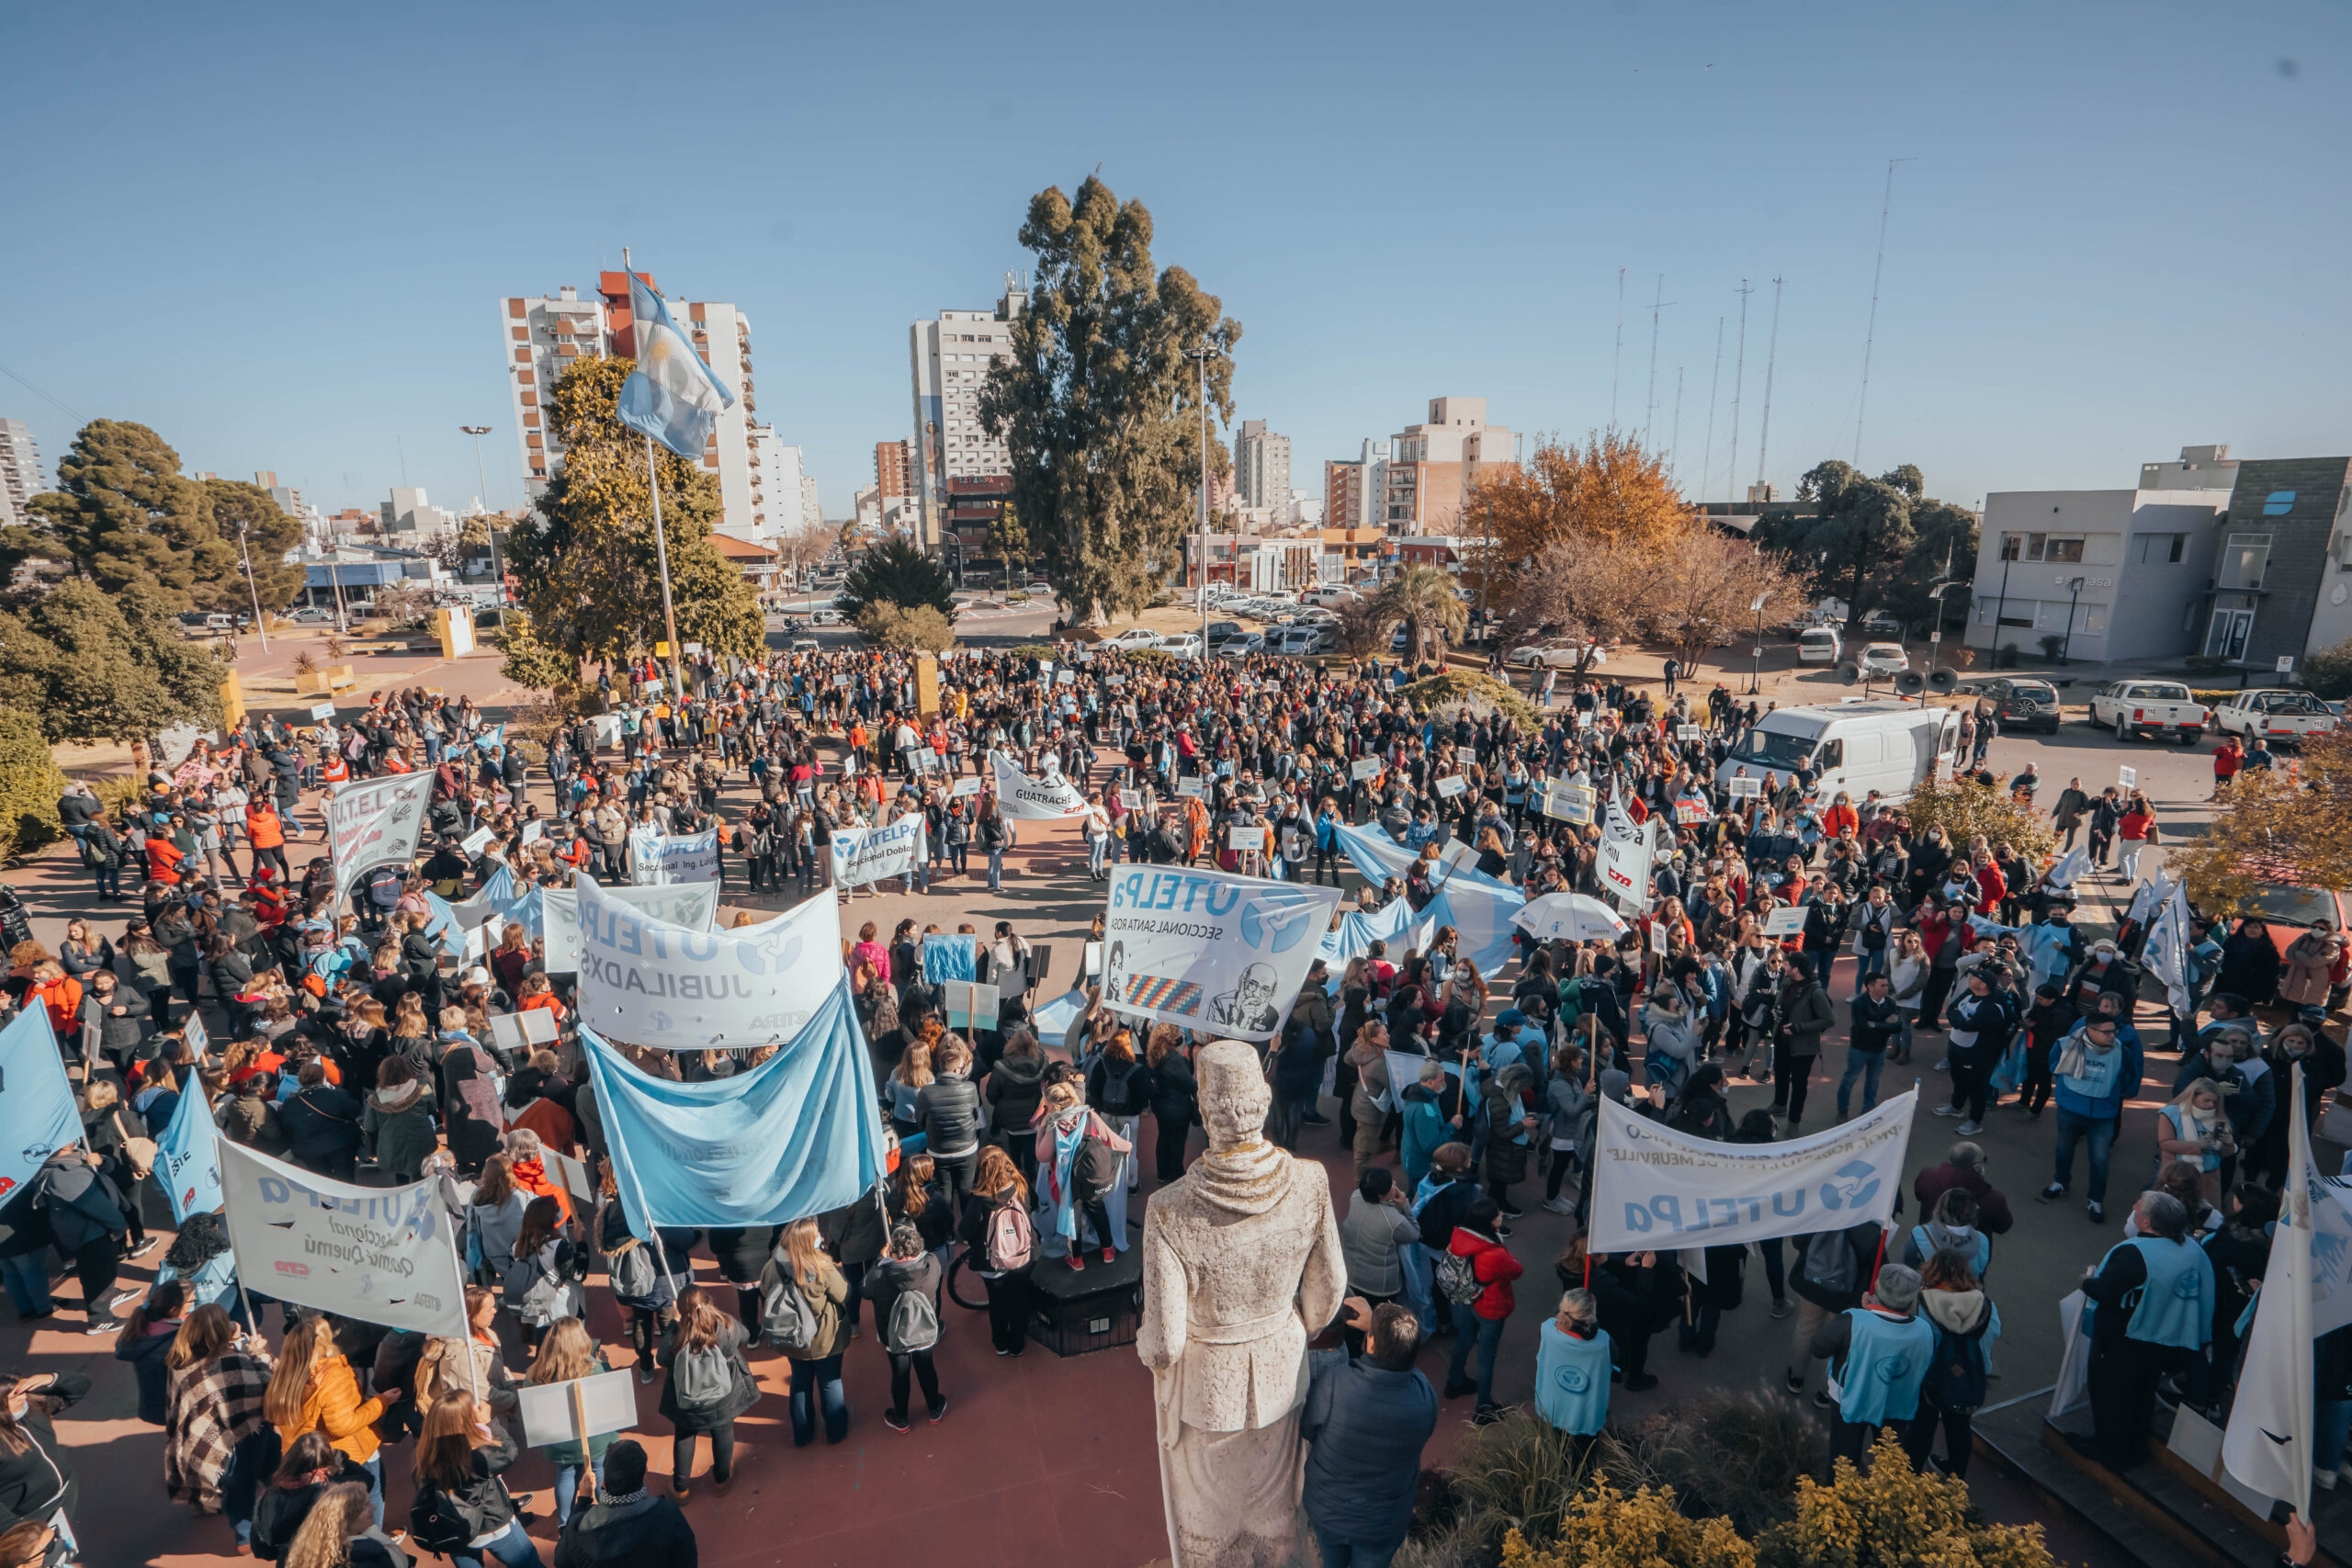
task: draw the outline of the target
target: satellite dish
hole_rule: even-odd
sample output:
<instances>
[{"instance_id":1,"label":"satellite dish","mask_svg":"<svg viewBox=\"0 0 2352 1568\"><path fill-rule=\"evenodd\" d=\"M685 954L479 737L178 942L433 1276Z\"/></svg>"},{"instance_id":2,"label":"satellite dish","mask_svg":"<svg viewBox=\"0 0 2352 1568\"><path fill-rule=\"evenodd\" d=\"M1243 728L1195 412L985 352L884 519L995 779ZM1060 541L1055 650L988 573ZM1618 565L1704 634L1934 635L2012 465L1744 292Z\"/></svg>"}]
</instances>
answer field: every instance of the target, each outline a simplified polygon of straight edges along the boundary
<instances>
[{"instance_id":1,"label":"satellite dish","mask_svg":"<svg viewBox=\"0 0 2352 1568\"><path fill-rule=\"evenodd\" d=\"M1938 694L1948 694L1957 687L1959 681L1958 673L1950 667L1938 666L1930 673L1926 682L1928 690Z\"/></svg>"},{"instance_id":2,"label":"satellite dish","mask_svg":"<svg viewBox=\"0 0 2352 1568\"><path fill-rule=\"evenodd\" d=\"M1907 696L1919 696L1928 687L1927 678L1916 671L1907 670L1898 674L1894 683L1899 694Z\"/></svg>"},{"instance_id":3,"label":"satellite dish","mask_svg":"<svg viewBox=\"0 0 2352 1568\"><path fill-rule=\"evenodd\" d=\"M1838 666L1837 673L1842 682L1850 685L1858 682L1861 678L1861 671L1859 664L1853 661L1846 661Z\"/></svg>"}]
</instances>

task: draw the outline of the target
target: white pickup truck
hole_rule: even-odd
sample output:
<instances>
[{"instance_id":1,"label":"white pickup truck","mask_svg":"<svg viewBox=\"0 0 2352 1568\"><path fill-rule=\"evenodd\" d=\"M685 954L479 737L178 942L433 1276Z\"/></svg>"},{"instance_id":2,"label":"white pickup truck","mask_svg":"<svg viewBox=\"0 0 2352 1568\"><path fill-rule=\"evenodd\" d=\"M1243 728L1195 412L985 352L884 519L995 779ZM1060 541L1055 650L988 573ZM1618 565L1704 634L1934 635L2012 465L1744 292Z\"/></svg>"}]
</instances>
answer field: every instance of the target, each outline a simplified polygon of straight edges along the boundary
<instances>
[{"instance_id":1,"label":"white pickup truck","mask_svg":"<svg viewBox=\"0 0 2352 1568\"><path fill-rule=\"evenodd\" d=\"M2194 700L2188 688L2179 682L2154 681L2123 681L2103 686L2092 696L2090 717L2093 726L2112 728L2118 739L2127 740L2143 733L2177 738L2183 744L2196 744L2211 720L2208 708Z\"/></svg>"},{"instance_id":2,"label":"white pickup truck","mask_svg":"<svg viewBox=\"0 0 2352 1568\"><path fill-rule=\"evenodd\" d=\"M2252 689L2236 694L2213 711L2216 728L2248 740L2258 738L2274 746L2283 743L2293 744L2305 736L2334 730L2337 716L2318 698L2309 692L2286 689Z\"/></svg>"}]
</instances>

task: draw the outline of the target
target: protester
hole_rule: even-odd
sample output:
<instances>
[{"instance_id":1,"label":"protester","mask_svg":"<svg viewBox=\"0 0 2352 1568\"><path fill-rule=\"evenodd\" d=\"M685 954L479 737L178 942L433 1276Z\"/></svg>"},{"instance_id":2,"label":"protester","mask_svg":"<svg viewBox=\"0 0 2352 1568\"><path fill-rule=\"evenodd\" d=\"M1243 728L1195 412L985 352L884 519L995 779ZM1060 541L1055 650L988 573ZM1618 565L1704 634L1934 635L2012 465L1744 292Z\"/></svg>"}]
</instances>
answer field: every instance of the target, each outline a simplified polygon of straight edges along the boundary
<instances>
[{"instance_id":1,"label":"protester","mask_svg":"<svg viewBox=\"0 0 2352 1568\"><path fill-rule=\"evenodd\" d=\"M1940 1427L1946 1443L1940 1472L1964 1480L1973 1456L1973 1414L1984 1404L1989 1385L1991 1351L2001 1332L1998 1311L1982 1287L1981 1274L1960 1250L1939 1249L1928 1257L1921 1272L1920 1312L1935 1329L1933 1355L1920 1390L1920 1404L1905 1440L1914 1465L1928 1470L1937 1430ZM1947 1201L1964 1199L1966 1194L1956 1190L1946 1194Z\"/></svg>"},{"instance_id":2,"label":"protester","mask_svg":"<svg viewBox=\"0 0 2352 1568\"><path fill-rule=\"evenodd\" d=\"M274 1360L236 1329L220 1304L196 1307L174 1334L166 1359L164 1481L167 1496L193 1504L198 1515L227 1514L241 1546L250 1541L256 1493L277 1451L277 1439L266 1422L263 1404Z\"/></svg>"},{"instance_id":3,"label":"protester","mask_svg":"<svg viewBox=\"0 0 2352 1568\"><path fill-rule=\"evenodd\" d=\"M525 1382L534 1387L570 1382L609 1371L607 1360L582 1322L578 1317L566 1317L554 1324L540 1344ZM541 1445L540 1452L555 1469L555 1508L559 1528L569 1522L574 1509L577 1494L592 1480L599 1489L605 1485L607 1461L617 1435L606 1430L585 1438Z\"/></svg>"},{"instance_id":4,"label":"protester","mask_svg":"<svg viewBox=\"0 0 2352 1568\"><path fill-rule=\"evenodd\" d=\"M1493 1397L1494 1370L1504 1325L1516 1306L1512 1285L1524 1268L1498 1237L1499 1208L1491 1195L1474 1200L1453 1229L1446 1252L1451 1264L1442 1260L1437 1275L1440 1292L1450 1305L1457 1338L1449 1367L1445 1395L1449 1400L1476 1392L1475 1417L1484 1423L1502 1413ZM1475 1384L1464 1378L1474 1348L1478 1356Z\"/></svg>"},{"instance_id":5,"label":"protester","mask_svg":"<svg viewBox=\"0 0 2352 1568\"><path fill-rule=\"evenodd\" d=\"M411 1507L412 1537L420 1547L446 1555L456 1568L484 1568L491 1559L509 1568L538 1568L537 1550L526 1534L502 1476L516 1458L516 1446L503 1427L471 1394L460 1390L439 1394L425 1414L414 1450L415 1495ZM324 1512L334 1496L331 1492L312 1516Z\"/></svg>"},{"instance_id":6,"label":"protester","mask_svg":"<svg viewBox=\"0 0 2352 1568\"><path fill-rule=\"evenodd\" d=\"M791 1359L790 1408L795 1447L806 1447L815 1438L817 1405L821 1404L828 1444L838 1444L847 1436L851 1415L841 1381L841 1363L849 1326L842 1309L850 1298L850 1285L840 1268L825 1254L815 1221L802 1220L787 1226L762 1278L763 1329L768 1343Z\"/></svg>"},{"instance_id":7,"label":"protester","mask_svg":"<svg viewBox=\"0 0 2352 1568\"><path fill-rule=\"evenodd\" d=\"M927 1247L917 1226L903 1221L893 1228L885 1256L869 1274L865 1293L873 1303L882 1343L891 1365L891 1404L883 1415L884 1425L903 1435L910 1430L908 1400L910 1372L922 1384L931 1424L936 1425L945 1415L949 1403L941 1392L933 1355L940 1336L940 1296L943 1276L937 1257Z\"/></svg>"},{"instance_id":8,"label":"protester","mask_svg":"<svg viewBox=\"0 0 2352 1568\"><path fill-rule=\"evenodd\" d=\"M1812 1337L1811 1356L1827 1361L1839 1391L1832 1429L1831 1455L1861 1465L1879 1429L1889 1427L1906 1435L1918 1411L1919 1396L1936 1341L1934 1326L1917 1313L1921 1276L1901 1264L1883 1266L1860 1304L1829 1318Z\"/></svg>"},{"instance_id":9,"label":"protester","mask_svg":"<svg viewBox=\"0 0 2352 1568\"><path fill-rule=\"evenodd\" d=\"M674 1500L650 1495L646 1488L646 1452L634 1439L621 1438L606 1452L605 1478L592 1499L583 1496L563 1524L554 1555L554 1568L698 1568L695 1536Z\"/></svg>"},{"instance_id":10,"label":"protester","mask_svg":"<svg viewBox=\"0 0 2352 1568\"><path fill-rule=\"evenodd\" d=\"M2070 1432L2068 1438L2114 1471L2128 1470L2143 1458L2158 1380L2203 1350L2212 1338L2215 1282L2211 1260L2188 1235L2188 1214L2177 1198L2152 1191L2142 1196L2133 1210L2141 1235L2119 1244L2083 1278L2092 1339L2088 1386L2095 1429L2090 1439Z\"/></svg>"},{"instance_id":11,"label":"protester","mask_svg":"<svg viewBox=\"0 0 2352 1568\"><path fill-rule=\"evenodd\" d=\"M1345 1326L1367 1347L1360 1359L1314 1352L1299 1435L1306 1447L1303 1504L1325 1568L1383 1568L1404 1542L1417 1497L1423 1450L1437 1423L1440 1401L1414 1362L1422 1339L1412 1312L1393 1303L1374 1304L1353 1295L1342 1303Z\"/></svg>"},{"instance_id":12,"label":"protester","mask_svg":"<svg viewBox=\"0 0 2352 1568\"><path fill-rule=\"evenodd\" d=\"M381 1523L383 1495L380 1441L375 1426L399 1390L380 1387L373 1397L362 1400L353 1366L336 1346L333 1332L324 1315L301 1316L289 1327L266 1392L263 1413L288 1449L308 1433L322 1433L334 1450L363 1472L378 1525Z\"/></svg>"}]
</instances>

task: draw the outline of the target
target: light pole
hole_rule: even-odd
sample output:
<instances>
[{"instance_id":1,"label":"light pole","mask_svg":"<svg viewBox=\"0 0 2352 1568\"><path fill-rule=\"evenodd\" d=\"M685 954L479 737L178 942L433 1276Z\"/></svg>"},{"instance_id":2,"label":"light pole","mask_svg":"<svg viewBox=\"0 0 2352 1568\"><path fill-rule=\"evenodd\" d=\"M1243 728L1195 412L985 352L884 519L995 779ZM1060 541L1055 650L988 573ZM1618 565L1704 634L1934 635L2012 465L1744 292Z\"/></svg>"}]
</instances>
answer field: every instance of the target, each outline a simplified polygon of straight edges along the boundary
<instances>
[{"instance_id":1,"label":"light pole","mask_svg":"<svg viewBox=\"0 0 2352 1568\"><path fill-rule=\"evenodd\" d=\"M461 425L460 430L473 437L477 451L478 479L482 492L480 499L485 513L485 527L490 544L496 586L498 624L503 633L506 627L506 587L503 580L503 564L497 539L497 529L489 520L486 479L480 438L492 429L489 426Z\"/></svg>"},{"instance_id":2,"label":"light pole","mask_svg":"<svg viewBox=\"0 0 2352 1568\"><path fill-rule=\"evenodd\" d=\"M1747 694L1755 695L1760 693L1760 660L1763 627L1763 610L1769 596L1758 594L1750 605L1757 617L1755 639L1751 649L1751 684Z\"/></svg>"},{"instance_id":3,"label":"light pole","mask_svg":"<svg viewBox=\"0 0 2352 1568\"><path fill-rule=\"evenodd\" d=\"M2066 581L2070 592L2069 620L2062 645L2059 661L2062 667L2066 666L2069 662L2071 649L2071 638L2079 595L2087 580L2082 576L2075 576Z\"/></svg>"},{"instance_id":4,"label":"light pole","mask_svg":"<svg viewBox=\"0 0 2352 1568\"><path fill-rule=\"evenodd\" d=\"M254 609L254 625L259 635L263 652L268 652L269 646L265 619L260 607L246 540L247 525L241 520L239 526L241 558L247 579Z\"/></svg>"},{"instance_id":5,"label":"light pole","mask_svg":"<svg viewBox=\"0 0 2352 1568\"><path fill-rule=\"evenodd\" d=\"M1992 632L1993 668L1996 671L2002 668L2000 640L2002 618L2005 613L2007 589L2011 563L2018 558L2018 539L2012 536L2002 539L2001 557L2004 566L2001 586L1996 602L1996 612Z\"/></svg>"},{"instance_id":6,"label":"light pole","mask_svg":"<svg viewBox=\"0 0 2352 1568\"><path fill-rule=\"evenodd\" d=\"M1208 574L1209 458L1208 408L1205 396L1205 366L1213 359L1223 357L1221 349L1205 343L1197 348L1184 350L1184 356L1195 363L1200 416L1201 450L1199 496L1198 577L1196 583L1196 596L1201 617L1202 660L1208 657L1208 604L1206 595Z\"/></svg>"}]
</instances>

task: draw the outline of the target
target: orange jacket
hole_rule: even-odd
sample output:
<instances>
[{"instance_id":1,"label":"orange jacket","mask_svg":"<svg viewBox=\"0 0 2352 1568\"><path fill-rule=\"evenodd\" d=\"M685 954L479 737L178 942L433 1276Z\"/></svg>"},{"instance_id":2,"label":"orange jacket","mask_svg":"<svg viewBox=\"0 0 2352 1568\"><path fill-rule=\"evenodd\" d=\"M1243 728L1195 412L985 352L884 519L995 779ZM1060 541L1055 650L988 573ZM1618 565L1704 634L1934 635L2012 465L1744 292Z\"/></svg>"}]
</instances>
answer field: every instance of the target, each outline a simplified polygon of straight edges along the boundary
<instances>
[{"instance_id":1,"label":"orange jacket","mask_svg":"<svg viewBox=\"0 0 2352 1568\"><path fill-rule=\"evenodd\" d=\"M260 802L248 807L245 824L250 843L254 849L281 848L285 842L282 821L273 808Z\"/></svg>"},{"instance_id":2,"label":"orange jacket","mask_svg":"<svg viewBox=\"0 0 2352 1568\"><path fill-rule=\"evenodd\" d=\"M324 1433L332 1447L363 1465L375 1456L380 1445L373 1425L385 1414L387 1404L381 1397L360 1401L356 1376L347 1359L336 1353L314 1366L308 1392L297 1422L278 1429L281 1441L288 1447L302 1435L314 1430Z\"/></svg>"},{"instance_id":3,"label":"orange jacket","mask_svg":"<svg viewBox=\"0 0 2352 1568\"><path fill-rule=\"evenodd\" d=\"M1843 834L1859 830L1859 815L1851 806L1833 805L1823 816L1823 829L1826 836L1833 841Z\"/></svg>"},{"instance_id":4,"label":"orange jacket","mask_svg":"<svg viewBox=\"0 0 2352 1568\"><path fill-rule=\"evenodd\" d=\"M28 993L28 1003L40 1005L47 1010L55 1032L62 1038L74 1029L84 995L82 982L71 976L63 976L57 980L30 987Z\"/></svg>"},{"instance_id":5,"label":"orange jacket","mask_svg":"<svg viewBox=\"0 0 2352 1568\"><path fill-rule=\"evenodd\" d=\"M185 853L167 839L151 836L144 843L151 880L175 886L180 881L176 869Z\"/></svg>"}]
</instances>

